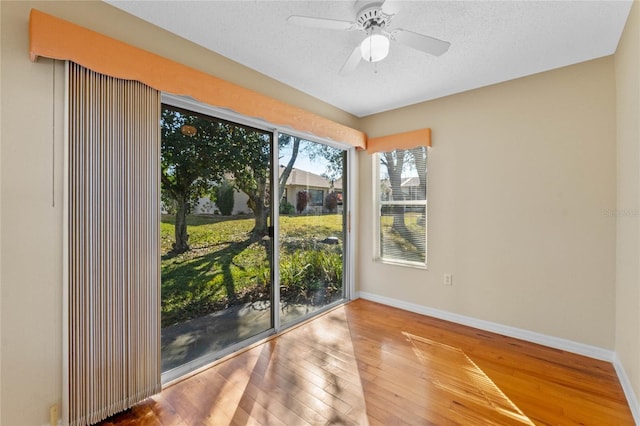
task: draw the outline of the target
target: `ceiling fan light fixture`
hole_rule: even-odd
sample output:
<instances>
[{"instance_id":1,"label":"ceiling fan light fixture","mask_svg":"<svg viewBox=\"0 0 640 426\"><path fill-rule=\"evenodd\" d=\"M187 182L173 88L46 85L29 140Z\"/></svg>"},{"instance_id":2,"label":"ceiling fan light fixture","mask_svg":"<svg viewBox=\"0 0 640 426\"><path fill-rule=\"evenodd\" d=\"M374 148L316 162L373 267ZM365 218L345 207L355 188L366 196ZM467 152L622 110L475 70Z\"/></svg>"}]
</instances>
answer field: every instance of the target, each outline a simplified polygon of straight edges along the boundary
<instances>
[{"instance_id":1,"label":"ceiling fan light fixture","mask_svg":"<svg viewBox=\"0 0 640 426\"><path fill-rule=\"evenodd\" d=\"M389 52L390 41L384 34L374 33L364 39L360 46L363 59L369 62L376 62L385 59Z\"/></svg>"}]
</instances>

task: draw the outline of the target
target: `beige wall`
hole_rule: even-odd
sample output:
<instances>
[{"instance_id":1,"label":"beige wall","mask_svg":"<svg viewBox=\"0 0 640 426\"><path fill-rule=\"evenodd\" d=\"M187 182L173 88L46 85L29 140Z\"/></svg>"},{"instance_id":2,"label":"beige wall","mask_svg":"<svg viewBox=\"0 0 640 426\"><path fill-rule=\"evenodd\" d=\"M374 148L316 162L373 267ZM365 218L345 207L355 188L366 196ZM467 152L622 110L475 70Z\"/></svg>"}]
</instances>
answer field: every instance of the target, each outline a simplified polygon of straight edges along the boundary
<instances>
[{"instance_id":1,"label":"beige wall","mask_svg":"<svg viewBox=\"0 0 640 426\"><path fill-rule=\"evenodd\" d=\"M615 352L622 363L636 395L640 397L640 207L640 76L640 5L634 4L615 57L617 108L617 221L616 305Z\"/></svg>"},{"instance_id":2,"label":"beige wall","mask_svg":"<svg viewBox=\"0 0 640 426\"><path fill-rule=\"evenodd\" d=\"M2 307L0 302L0 422L2 418L2 367L2 352L1 348L2 342ZM0 301L2 297L2 243L1 245L2 237L2 201L0 195ZM2 187L2 147L1 143L2 137L1 131L2 127L2 102L0 102L0 191ZM2 21L2 3L0 0L0 33L1 35ZM0 100L3 99L2 94L2 87L4 83L0 82ZM0 77L1 79L2 56L0 53ZM1 36L0 38L0 45L1 43Z\"/></svg>"},{"instance_id":3,"label":"beige wall","mask_svg":"<svg viewBox=\"0 0 640 426\"><path fill-rule=\"evenodd\" d=\"M355 117L230 61L126 14L102 2L1 2L1 78L0 183L0 225L2 258L0 264L0 330L2 354L0 361L1 399L0 425L48 424L50 405L61 402L62 381L62 208L62 163L64 70L61 63L57 63L55 79L53 62L47 59L31 64L28 53L28 16L32 7L68 20L274 97L350 126L358 125Z\"/></svg>"},{"instance_id":4,"label":"beige wall","mask_svg":"<svg viewBox=\"0 0 640 426\"><path fill-rule=\"evenodd\" d=\"M53 60L31 65L27 56L26 16L17 13L13 3L3 3L1 30L2 81L1 176L0 202L2 206L0 226L2 261L0 280L2 284L0 297L2 350L1 368L2 412L1 424L44 424L48 416L48 406L61 400L62 326L61 322L62 302L61 270L62 260L61 161L61 155L64 70L61 63L55 68L57 100L53 100ZM53 123L54 107L58 125L54 130Z\"/></svg>"},{"instance_id":5,"label":"beige wall","mask_svg":"<svg viewBox=\"0 0 640 426\"><path fill-rule=\"evenodd\" d=\"M361 129L373 137L423 127L432 127L433 145L428 154L429 188L428 271L381 264L373 261L373 212L365 207L359 223L358 290L608 349L614 348L615 218L606 216L605 211L615 209L616 160L615 153L615 87L613 57L608 57L368 117L362 120ZM360 152L360 206L372 206L372 156ZM443 286L443 273L453 273L453 287Z\"/></svg>"}]
</instances>

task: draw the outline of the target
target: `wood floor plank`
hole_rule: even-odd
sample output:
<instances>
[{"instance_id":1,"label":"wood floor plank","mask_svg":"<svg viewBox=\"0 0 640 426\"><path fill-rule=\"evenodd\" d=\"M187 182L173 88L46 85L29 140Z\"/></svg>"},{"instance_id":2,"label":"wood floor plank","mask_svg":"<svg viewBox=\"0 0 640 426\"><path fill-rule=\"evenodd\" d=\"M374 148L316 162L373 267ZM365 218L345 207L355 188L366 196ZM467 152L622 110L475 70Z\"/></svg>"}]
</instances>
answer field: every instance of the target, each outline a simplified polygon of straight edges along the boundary
<instances>
[{"instance_id":1,"label":"wood floor plank","mask_svg":"<svg viewBox=\"0 0 640 426\"><path fill-rule=\"evenodd\" d=\"M359 425L634 425L633 419L613 366L609 363L362 300L356 300L237 355L166 389L160 394L119 415L105 421L104 425L307 425L336 424Z\"/></svg>"}]
</instances>

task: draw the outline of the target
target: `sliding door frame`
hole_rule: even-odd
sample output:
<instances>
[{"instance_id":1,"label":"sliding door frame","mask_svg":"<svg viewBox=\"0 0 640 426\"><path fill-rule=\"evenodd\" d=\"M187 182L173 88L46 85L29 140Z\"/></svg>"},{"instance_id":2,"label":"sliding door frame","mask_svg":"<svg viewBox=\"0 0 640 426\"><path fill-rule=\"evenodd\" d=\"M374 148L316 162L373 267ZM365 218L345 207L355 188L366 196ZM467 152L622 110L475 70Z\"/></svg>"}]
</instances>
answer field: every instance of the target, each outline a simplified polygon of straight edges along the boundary
<instances>
[{"instance_id":1,"label":"sliding door frame","mask_svg":"<svg viewBox=\"0 0 640 426\"><path fill-rule=\"evenodd\" d=\"M327 305L288 324L283 328L280 321L280 269L279 260L280 256L279 201L270 203L270 226L273 231L271 239L273 258L271 274L272 282L272 327L269 329L217 352L196 359L166 372L162 373L162 382L164 387L200 372L219 359L246 347L352 299L355 294L354 284L355 280L354 255L355 230L354 221L356 204L354 195L353 178L356 174L355 148L348 144L321 138L312 134L276 126L261 119L247 117L225 109L209 106L193 99L162 93L161 103L184 109L241 125L272 133L271 167L270 174L270 190L272 194L278 194L279 188L278 182L279 178L278 170L279 154L278 138L281 133L318 143L345 150L347 159L346 194L346 216L344 234L345 248L343 255L343 299Z\"/></svg>"}]
</instances>

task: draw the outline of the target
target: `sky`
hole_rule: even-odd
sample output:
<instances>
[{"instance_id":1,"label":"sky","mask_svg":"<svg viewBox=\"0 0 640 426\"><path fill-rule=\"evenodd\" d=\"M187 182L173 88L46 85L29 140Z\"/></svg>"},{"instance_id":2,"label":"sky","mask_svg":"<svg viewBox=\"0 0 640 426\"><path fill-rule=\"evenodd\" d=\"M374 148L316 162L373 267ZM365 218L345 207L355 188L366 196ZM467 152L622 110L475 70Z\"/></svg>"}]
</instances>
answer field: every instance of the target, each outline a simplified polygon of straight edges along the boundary
<instances>
[{"instance_id":1,"label":"sky","mask_svg":"<svg viewBox=\"0 0 640 426\"><path fill-rule=\"evenodd\" d=\"M308 155L305 151L305 144L312 145L317 144L314 142L306 141L302 141L294 166L295 168L316 174L321 175L327 171L327 161L321 156L316 156L312 161ZM289 144L280 148L279 155L280 153L279 165L286 166L291 157L291 145Z\"/></svg>"}]
</instances>

